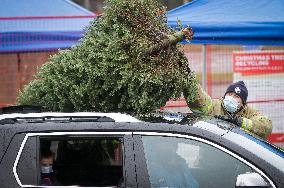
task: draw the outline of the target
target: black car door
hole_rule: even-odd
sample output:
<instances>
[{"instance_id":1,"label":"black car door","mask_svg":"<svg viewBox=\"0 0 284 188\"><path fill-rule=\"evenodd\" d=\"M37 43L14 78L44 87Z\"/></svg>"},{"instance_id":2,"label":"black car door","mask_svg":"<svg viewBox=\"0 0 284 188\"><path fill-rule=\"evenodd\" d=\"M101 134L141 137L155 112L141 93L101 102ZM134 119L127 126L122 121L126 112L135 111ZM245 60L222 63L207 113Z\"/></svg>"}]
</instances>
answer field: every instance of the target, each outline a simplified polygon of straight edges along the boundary
<instances>
[{"instance_id":1,"label":"black car door","mask_svg":"<svg viewBox=\"0 0 284 188\"><path fill-rule=\"evenodd\" d=\"M134 140L135 161L137 172L137 181L139 187L181 187L204 188L208 187L215 188L223 187L232 188L239 187L236 185L246 185L247 179L251 179L256 180L254 186L263 187L274 187L273 182L258 168L236 154L217 144L203 138L188 135L168 133L146 132L134 132Z\"/></svg>"}]
</instances>

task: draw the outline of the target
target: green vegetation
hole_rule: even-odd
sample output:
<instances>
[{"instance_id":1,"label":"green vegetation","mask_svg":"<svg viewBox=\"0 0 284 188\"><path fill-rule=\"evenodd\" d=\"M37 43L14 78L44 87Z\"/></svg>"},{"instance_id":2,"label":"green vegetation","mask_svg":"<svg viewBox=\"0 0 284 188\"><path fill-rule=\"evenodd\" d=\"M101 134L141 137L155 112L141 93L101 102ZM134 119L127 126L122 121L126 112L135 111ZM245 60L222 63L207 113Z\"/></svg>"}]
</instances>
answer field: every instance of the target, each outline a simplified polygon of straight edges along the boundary
<instances>
[{"instance_id":1,"label":"green vegetation","mask_svg":"<svg viewBox=\"0 0 284 188\"><path fill-rule=\"evenodd\" d=\"M108 0L102 16L92 21L80 43L68 50L62 50L43 65L33 81L25 87L23 91L18 97L18 104L40 105L50 111L90 111L113 112L124 112L136 115L148 113L165 105L166 101L172 98L180 97L183 91L187 100L193 100L196 95L197 82L194 75L189 71L187 60L183 53L178 50L176 43L184 37L184 32L177 33L173 30L169 29L166 23L165 9L153 0L129 0L125 1L117 0Z\"/></svg>"}]
</instances>

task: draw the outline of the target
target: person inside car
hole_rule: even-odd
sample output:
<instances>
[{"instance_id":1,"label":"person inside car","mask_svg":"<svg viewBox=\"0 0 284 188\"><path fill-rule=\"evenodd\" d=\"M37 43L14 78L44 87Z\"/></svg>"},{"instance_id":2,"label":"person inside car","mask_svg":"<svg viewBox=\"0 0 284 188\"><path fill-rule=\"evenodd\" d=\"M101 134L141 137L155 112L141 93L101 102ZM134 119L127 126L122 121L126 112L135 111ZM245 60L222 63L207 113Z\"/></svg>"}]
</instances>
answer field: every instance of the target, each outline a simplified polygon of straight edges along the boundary
<instances>
[{"instance_id":1,"label":"person inside car","mask_svg":"<svg viewBox=\"0 0 284 188\"><path fill-rule=\"evenodd\" d=\"M243 81L239 81L230 85L221 99L212 99L198 84L198 96L194 102L187 102L192 112L201 113L205 115L214 116L220 119L228 121L235 124L240 127L244 130L255 135L257 135L265 140L271 134L272 130L272 123L270 119L263 115L258 111L252 108L247 105L248 89Z\"/></svg>"},{"instance_id":2,"label":"person inside car","mask_svg":"<svg viewBox=\"0 0 284 188\"><path fill-rule=\"evenodd\" d=\"M41 181L40 185L47 186L56 185L60 185L56 179L55 174L55 172L53 170L53 154L49 149L48 151L42 152L41 155L40 166L41 164Z\"/></svg>"}]
</instances>

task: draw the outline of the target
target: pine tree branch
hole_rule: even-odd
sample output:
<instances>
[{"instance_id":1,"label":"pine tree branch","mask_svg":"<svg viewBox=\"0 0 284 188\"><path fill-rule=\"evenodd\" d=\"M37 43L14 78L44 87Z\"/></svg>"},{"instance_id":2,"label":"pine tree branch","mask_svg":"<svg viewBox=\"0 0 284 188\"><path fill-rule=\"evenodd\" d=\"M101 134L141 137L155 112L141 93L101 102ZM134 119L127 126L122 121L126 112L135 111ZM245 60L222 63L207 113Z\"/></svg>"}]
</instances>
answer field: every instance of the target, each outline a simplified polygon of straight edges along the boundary
<instances>
[{"instance_id":1,"label":"pine tree branch","mask_svg":"<svg viewBox=\"0 0 284 188\"><path fill-rule=\"evenodd\" d=\"M186 28L181 31L177 32L172 35L169 35L168 38L155 45L150 47L144 54L146 56L156 54L160 51L164 49L166 49L170 46L176 45L176 44L184 39L191 40L193 36L193 32L191 28Z\"/></svg>"}]
</instances>

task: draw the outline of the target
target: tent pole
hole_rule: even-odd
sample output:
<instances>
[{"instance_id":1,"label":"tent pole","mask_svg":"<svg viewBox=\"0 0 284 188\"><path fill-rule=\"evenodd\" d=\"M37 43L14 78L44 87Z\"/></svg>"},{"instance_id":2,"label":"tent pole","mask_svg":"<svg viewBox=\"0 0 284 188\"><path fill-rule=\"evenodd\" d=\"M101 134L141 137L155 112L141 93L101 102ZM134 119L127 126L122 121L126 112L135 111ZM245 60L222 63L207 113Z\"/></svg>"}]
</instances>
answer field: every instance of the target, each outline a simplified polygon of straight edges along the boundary
<instances>
[{"instance_id":1,"label":"tent pole","mask_svg":"<svg viewBox=\"0 0 284 188\"><path fill-rule=\"evenodd\" d=\"M204 91L207 91L206 84L207 86L206 79L207 72L206 61L206 44L202 44L202 89L203 87Z\"/></svg>"}]
</instances>

